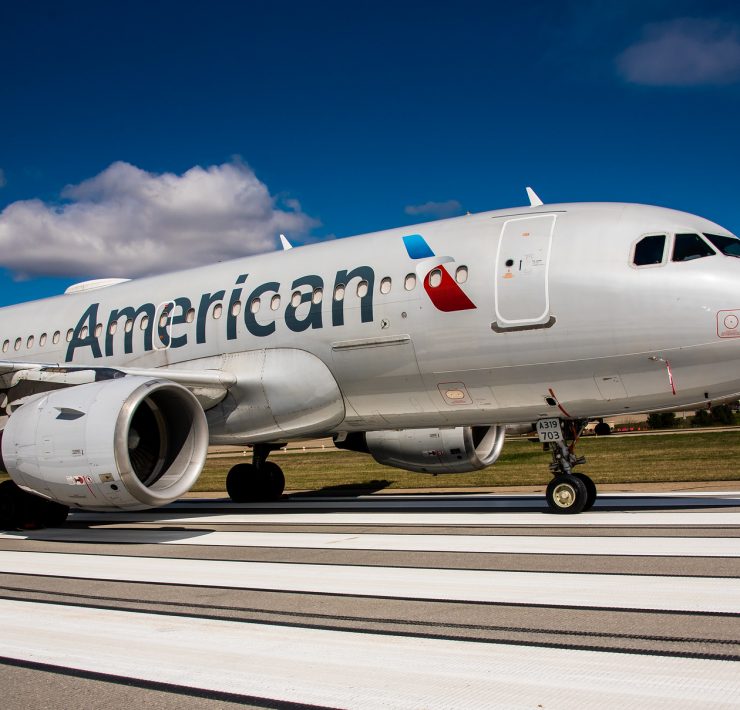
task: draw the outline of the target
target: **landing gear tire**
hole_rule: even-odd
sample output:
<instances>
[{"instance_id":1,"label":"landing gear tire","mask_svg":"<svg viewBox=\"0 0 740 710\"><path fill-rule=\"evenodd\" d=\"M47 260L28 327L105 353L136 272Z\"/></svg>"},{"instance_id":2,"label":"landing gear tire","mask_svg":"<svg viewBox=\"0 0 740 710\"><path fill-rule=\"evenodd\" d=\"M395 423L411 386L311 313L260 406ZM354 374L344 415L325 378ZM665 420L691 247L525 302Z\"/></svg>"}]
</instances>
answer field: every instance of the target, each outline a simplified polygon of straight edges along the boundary
<instances>
[{"instance_id":1,"label":"landing gear tire","mask_svg":"<svg viewBox=\"0 0 740 710\"><path fill-rule=\"evenodd\" d=\"M282 469L276 464L270 461L266 461L261 465L260 472L263 478L263 500L272 501L278 500L281 498L285 488L285 478Z\"/></svg>"},{"instance_id":2,"label":"landing gear tire","mask_svg":"<svg viewBox=\"0 0 740 710\"><path fill-rule=\"evenodd\" d=\"M232 501L238 503L254 501L254 481L256 474L256 467L252 464L245 463L236 465L229 470L226 479L226 486L227 492Z\"/></svg>"},{"instance_id":3,"label":"landing gear tire","mask_svg":"<svg viewBox=\"0 0 740 710\"><path fill-rule=\"evenodd\" d=\"M552 511L559 514L571 514L580 513L585 507L588 497L586 486L580 478L572 474L562 474L556 476L547 486L546 496L548 504Z\"/></svg>"},{"instance_id":4,"label":"landing gear tire","mask_svg":"<svg viewBox=\"0 0 740 710\"><path fill-rule=\"evenodd\" d=\"M69 507L59 503L31 494L20 488L12 481L4 481L0 486L0 529L34 529L60 526L66 521L69 511Z\"/></svg>"},{"instance_id":5,"label":"landing gear tire","mask_svg":"<svg viewBox=\"0 0 740 710\"><path fill-rule=\"evenodd\" d=\"M598 436L602 436L611 434L611 428L609 424L603 421L596 424L594 428L594 433Z\"/></svg>"},{"instance_id":6,"label":"landing gear tire","mask_svg":"<svg viewBox=\"0 0 740 710\"><path fill-rule=\"evenodd\" d=\"M264 461L260 467L248 463L238 464L228 472L226 480L226 489L232 501L240 503L249 502L266 502L279 500L283 493L285 485L284 474L278 465L269 461Z\"/></svg>"},{"instance_id":7,"label":"landing gear tire","mask_svg":"<svg viewBox=\"0 0 740 710\"><path fill-rule=\"evenodd\" d=\"M592 508L597 498L597 489L595 484L591 478L585 474L581 473L574 473L572 475L579 479L585 486L587 494L586 502L582 510L586 511Z\"/></svg>"}]
</instances>

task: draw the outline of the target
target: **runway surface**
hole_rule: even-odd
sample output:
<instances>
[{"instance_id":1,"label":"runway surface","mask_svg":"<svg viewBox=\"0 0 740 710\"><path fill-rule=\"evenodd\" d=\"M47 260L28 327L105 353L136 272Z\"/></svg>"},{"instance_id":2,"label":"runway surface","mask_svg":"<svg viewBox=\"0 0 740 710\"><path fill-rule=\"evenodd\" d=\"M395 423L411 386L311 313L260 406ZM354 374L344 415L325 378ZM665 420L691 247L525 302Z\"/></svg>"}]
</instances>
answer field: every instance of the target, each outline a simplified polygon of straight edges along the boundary
<instances>
[{"instance_id":1,"label":"runway surface","mask_svg":"<svg viewBox=\"0 0 740 710\"><path fill-rule=\"evenodd\" d=\"M76 513L63 529L0 533L0 685L4 709L77 707L120 708L138 704L153 708L299 707L366 708L563 708L622 707L661 708L740 707L740 491L696 494L605 494L592 512L574 516L550 515L538 495L389 495L348 498L295 497L273 505L238 505L216 500L185 500L161 510L136 513Z\"/></svg>"}]
</instances>

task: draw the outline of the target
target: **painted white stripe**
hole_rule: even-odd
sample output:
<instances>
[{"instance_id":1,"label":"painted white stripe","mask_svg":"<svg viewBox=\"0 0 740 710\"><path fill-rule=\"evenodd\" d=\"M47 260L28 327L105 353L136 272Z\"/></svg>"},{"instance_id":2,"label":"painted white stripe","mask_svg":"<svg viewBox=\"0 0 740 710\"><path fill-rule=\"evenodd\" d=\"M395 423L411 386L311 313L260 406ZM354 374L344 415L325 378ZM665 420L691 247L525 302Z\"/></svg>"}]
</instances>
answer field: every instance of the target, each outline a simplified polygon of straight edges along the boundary
<instances>
[{"instance_id":1,"label":"painted white stripe","mask_svg":"<svg viewBox=\"0 0 740 710\"><path fill-rule=\"evenodd\" d=\"M77 669L278 700L363 709L392 708L532 708L543 707L549 710L602 707L697 708L731 707L740 695L740 674L736 663L698 659L674 658L403 637L162 616L141 613L62 607L40 603L0 601L0 655Z\"/></svg>"},{"instance_id":2,"label":"painted white stripe","mask_svg":"<svg viewBox=\"0 0 740 710\"><path fill-rule=\"evenodd\" d=\"M0 551L0 572L34 575L215 587L253 588L281 591L499 603L545 604L600 607L740 613L740 579L609 575L381 567L155 558Z\"/></svg>"},{"instance_id":3,"label":"painted white stripe","mask_svg":"<svg viewBox=\"0 0 740 710\"><path fill-rule=\"evenodd\" d=\"M630 556L731 557L740 557L740 538L627 537L460 535L381 534L246 532L212 532L196 530L104 529L72 529L52 529L30 532L0 533L0 539L42 540L63 542L161 544L205 546L262 547L300 549L317 549L496 553Z\"/></svg>"},{"instance_id":4,"label":"painted white stripe","mask_svg":"<svg viewBox=\"0 0 740 710\"><path fill-rule=\"evenodd\" d=\"M257 523L315 525L413 525L436 526L527 526L546 527L565 526L569 527L596 526L653 526L685 527L740 526L740 508L731 512L627 512L607 512L591 511L577 515L560 515L543 513L517 513L495 511L440 513L433 510L423 513L366 511L350 512L296 512L286 509L282 512L263 513L255 509L250 511L238 506L244 512L209 515L161 510L149 512L124 511L118 512L107 511L98 513L74 512L69 519L79 522L106 521L112 524L139 522L181 524L252 524Z\"/></svg>"}]
</instances>

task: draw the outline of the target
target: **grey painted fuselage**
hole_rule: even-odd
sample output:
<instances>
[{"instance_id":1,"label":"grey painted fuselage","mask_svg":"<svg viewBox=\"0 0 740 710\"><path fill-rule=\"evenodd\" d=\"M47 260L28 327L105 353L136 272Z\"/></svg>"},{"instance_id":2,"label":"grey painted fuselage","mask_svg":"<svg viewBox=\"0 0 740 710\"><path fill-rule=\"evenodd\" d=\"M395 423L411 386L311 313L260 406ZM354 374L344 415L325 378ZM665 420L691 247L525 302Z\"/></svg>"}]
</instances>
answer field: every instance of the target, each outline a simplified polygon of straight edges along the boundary
<instances>
[{"instance_id":1,"label":"grey painted fuselage","mask_svg":"<svg viewBox=\"0 0 740 710\"><path fill-rule=\"evenodd\" d=\"M732 328L740 301L733 293L740 276L740 259L720 253L679 263L670 258L675 233L730 234L716 224L686 213L642 205L586 203L554 205L489 212L327 242L0 309L0 341L8 341L2 360L103 367L164 368L208 370L251 367L250 353L287 348L308 352L326 365L342 392L345 418L313 433L526 422L549 416L585 418L664 409L678 409L740 395L740 329ZM648 234L667 234L663 263L636 267L632 258L635 242ZM210 417L211 441L250 443L254 439L248 430L235 430L224 413ZM286 371L284 376L302 398L310 388L302 372ZM414 253L402 237L419 234L429 251ZM126 333L127 307L136 315L131 332Z\"/></svg>"}]
</instances>

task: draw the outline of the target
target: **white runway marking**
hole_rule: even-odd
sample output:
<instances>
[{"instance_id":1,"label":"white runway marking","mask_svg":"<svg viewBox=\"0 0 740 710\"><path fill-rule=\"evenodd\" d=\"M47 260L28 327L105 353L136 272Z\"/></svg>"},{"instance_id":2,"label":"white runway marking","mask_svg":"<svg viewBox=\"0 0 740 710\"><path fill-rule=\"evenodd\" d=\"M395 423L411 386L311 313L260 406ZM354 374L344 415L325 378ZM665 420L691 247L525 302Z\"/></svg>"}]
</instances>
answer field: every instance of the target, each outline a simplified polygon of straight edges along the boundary
<instances>
[{"instance_id":1,"label":"white runway marking","mask_svg":"<svg viewBox=\"0 0 740 710\"><path fill-rule=\"evenodd\" d=\"M403 637L188 618L0 600L0 654L14 658L185 686L273 699L354 708L539 708L550 710L599 707L706 708L732 707L740 692L740 675L736 663L700 659L678 658Z\"/></svg>"},{"instance_id":2,"label":"white runway marking","mask_svg":"<svg viewBox=\"0 0 740 710\"><path fill-rule=\"evenodd\" d=\"M331 594L497 603L560 605L612 608L740 613L740 579L730 578L556 573L381 567L182 559L0 551L0 572L32 575L215 587L228 587Z\"/></svg>"},{"instance_id":3,"label":"white runway marking","mask_svg":"<svg viewBox=\"0 0 740 710\"><path fill-rule=\"evenodd\" d=\"M551 536L453 535L317 533L243 532L219 532L139 529L133 530L111 529L51 529L32 532L0 533L0 539L22 539L67 542L130 544L162 544L204 546L263 547L297 549L315 549L454 552L567 555L715 557L740 557L740 538L622 537Z\"/></svg>"},{"instance_id":4,"label":"white runway marking","mask_svg":"<svg viewBox=\"0 0 740 710\"><path fill-rule=\"evenodd\" d=\"M630 526L661 527L725 527L740 526L740 508L731 512L656 511L648 512L607 512L591 511L577 515L561 515L542 513L522 513L488 510L473 513L469 512L440 513L432 510L426 513L384 512L293 512L288 509L267 513L238 506L242 512L207 515L163 510L151 512L110 512L96 513L72 512L70 520L77 522L96 522L102 519L112 524L137 522L171 524L252 524L257 523L315 525L355 525L494 526L566 526L570 527L593 526L617 527Z\"/></svg>"}]
</instances>

